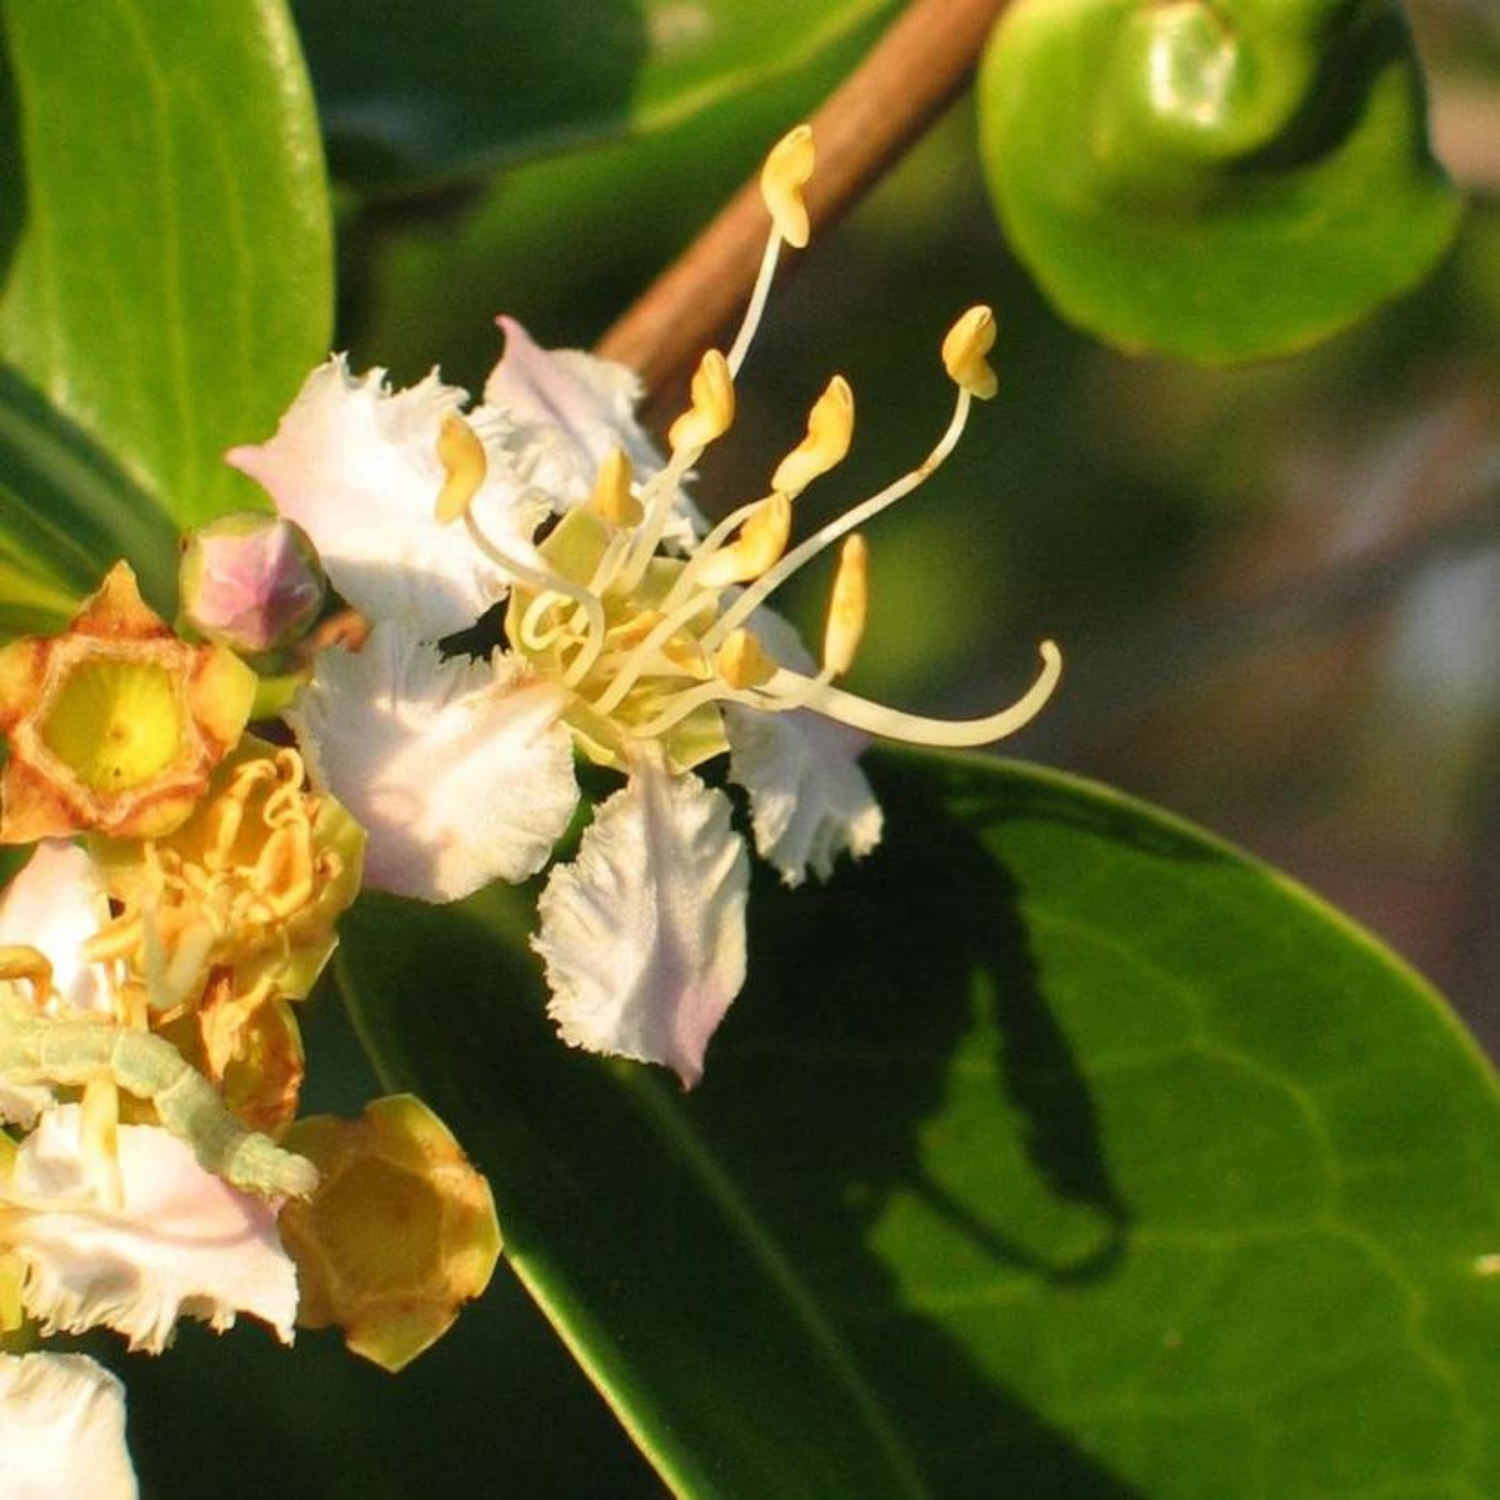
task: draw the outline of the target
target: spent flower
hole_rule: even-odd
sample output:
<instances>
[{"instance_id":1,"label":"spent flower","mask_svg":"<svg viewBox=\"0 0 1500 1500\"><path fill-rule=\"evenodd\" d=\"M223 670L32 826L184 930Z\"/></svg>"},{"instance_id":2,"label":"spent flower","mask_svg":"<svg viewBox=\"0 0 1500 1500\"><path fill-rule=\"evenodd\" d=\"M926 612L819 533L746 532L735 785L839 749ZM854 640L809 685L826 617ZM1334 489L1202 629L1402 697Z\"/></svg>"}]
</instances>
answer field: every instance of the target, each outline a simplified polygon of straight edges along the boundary
<instances>
[{"instance_id":1,"label":"spent flower","mask_svg":"<svg viewBox=\"0 0 1500 1500\"><path fill-rule=\"evenodd\" d=\"M120 561L59 637L23 637L0 649L0 730L9 740L9 758L0 777L0 842L16 844L87 829L122 838L164 832L184 820L207 784L212 769L239 738L250 713L257 681L253 672L224 647L186 644L142 601L132 569Z\"/></svg>"}]
</instances>

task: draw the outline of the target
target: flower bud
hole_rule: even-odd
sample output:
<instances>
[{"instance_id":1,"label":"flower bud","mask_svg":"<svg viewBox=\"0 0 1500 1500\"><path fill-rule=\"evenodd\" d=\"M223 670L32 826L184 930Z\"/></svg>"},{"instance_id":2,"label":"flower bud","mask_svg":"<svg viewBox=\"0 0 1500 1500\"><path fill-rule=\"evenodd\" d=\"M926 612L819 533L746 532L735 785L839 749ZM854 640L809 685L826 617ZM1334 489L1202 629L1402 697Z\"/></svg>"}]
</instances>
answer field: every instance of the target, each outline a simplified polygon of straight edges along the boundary
<instances>
[{"instance_id":1,"label":"flower bud","mask_svg":"<svg viewBox=\"0 0 1500 1500\"><path fill-rule=\"evenodd\" d=\"M246 511L221 518L187 535L179 562L179 589L183 619L205 638L247 655L256 655L286 647L302 637L318 617L326 591L326 579L312 542L301 528L286 518Z\"/></svg>"}]
</instances>

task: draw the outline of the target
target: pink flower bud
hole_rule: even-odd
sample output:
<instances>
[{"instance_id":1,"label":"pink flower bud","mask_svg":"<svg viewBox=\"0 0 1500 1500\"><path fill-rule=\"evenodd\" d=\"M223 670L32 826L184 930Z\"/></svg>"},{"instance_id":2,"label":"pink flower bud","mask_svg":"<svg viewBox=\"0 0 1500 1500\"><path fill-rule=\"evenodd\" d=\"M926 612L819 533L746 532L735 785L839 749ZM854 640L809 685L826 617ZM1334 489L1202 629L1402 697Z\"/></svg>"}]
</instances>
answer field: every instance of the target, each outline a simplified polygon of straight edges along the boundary
<instances>
[{"instance_id":1,"label":"pink flower bud","mask_svg":"<svg viewBox=\"0 0 1500 1500\"><path fill-rule=\"evenodd\" d=\"M318 618L325 595L327 581L311 540L299 526L285 518L246 511L221 518L187 535L179 564L179 586L183 618L204 637L245 654L259 654L284 647L299 639Z\"/></svg>"}]
</instances>

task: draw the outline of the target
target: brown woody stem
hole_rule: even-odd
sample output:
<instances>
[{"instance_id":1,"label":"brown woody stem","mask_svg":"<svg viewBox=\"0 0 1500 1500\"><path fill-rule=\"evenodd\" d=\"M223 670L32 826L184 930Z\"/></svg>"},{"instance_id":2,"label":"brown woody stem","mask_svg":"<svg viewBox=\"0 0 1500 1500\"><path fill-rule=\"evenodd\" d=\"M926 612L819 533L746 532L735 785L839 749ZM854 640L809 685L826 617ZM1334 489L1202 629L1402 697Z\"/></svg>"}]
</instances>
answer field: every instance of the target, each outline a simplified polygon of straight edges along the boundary
<instances>
[{"instance_id":1,"label":"brown woody stem","mask_svg":"<svg viewBox=\"0 0 1500 1500\"><path fill-rule=\"evenodd\" d=\"M964 86L1005 0L913 0L860 65L811 118L817 149L817 171L805 194L814 228L825 227L839 217L903 152ZM699 237L601 337L596 353L634 367L652 391L662 388L686 371L725 328L747 298L758 267L769 223L754 180L744 186Z\"/></svg>"}]
</instances>

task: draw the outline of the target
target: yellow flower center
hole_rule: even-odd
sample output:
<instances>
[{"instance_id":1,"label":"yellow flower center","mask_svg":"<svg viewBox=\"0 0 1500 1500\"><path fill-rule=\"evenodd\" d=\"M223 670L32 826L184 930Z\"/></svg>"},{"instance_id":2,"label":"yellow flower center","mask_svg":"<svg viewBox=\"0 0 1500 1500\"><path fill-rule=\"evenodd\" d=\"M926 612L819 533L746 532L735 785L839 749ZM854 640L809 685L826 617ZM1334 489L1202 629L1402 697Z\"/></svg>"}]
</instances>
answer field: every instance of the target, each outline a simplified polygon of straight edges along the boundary
<instances>
[{"instance_id":1,"label":"yellow flower center","mask_svg":"<svg viewBox=\"0 0 1500 1500\"><path fill-rule=\"evenodd\" d=\"M44 743L92 791L117 793L147 781L173 763L181 749L184 719L176 684L171 674L155 663L100 655L77 662L57 692L39 732Z\"/></svg>"},{"instance_id":2,"label":"yellow flower center","mask_svg":"<svg viewBox=\"0 0 1500 1500\"><path fill-rule=\"evenodd\" d=\"M574 695L566 717L585 753L601 764L628 769L632 742L655 741L674 767L684 771L728 749L720 708L727 702L771 713L807 708L870 733L921 744L952 747L988 744L1020 728L1043 706L1060 676L1061 656L1051 641L1041 644L1042 672L1017 704L980 719L951 722L907 714L857 697L832 684L849 670L863 632L869 601L867 545L856 529L912 492L944 462L957 444L974 401L991 398L998 384L987 357L996 337L991 310L973 307L952 326L942 346L943 363L957 390L953 418L922 463L788 549L795 500L804 487L843 461L852 439L855 402L846 380L835 375L809 413L806 436L774 469L767 497L737 508L680 559L661 551L683 481L702 455L733 423L737 404L734 384L761 318L782 244L805 244L808 222L801 195L815 164L810 130L798 126L770 153L761 192L773 223L749 306L728 354L709 349L692 377L688 409L670 426L667 465L637 487L621 452L602 464L590 504L569 510L539 548L543 566L516 556L486 534L470 504L485 480L484 447L458 416L447 417L436 449L446 477L434 509L443 524L462 518L475 545L514 581L505 629L512 646ZM789 670L754 640L754 613L788 577L836 543L841 543L823 642L823 667L815 674Z\"/></svg>"}]
</instances>

